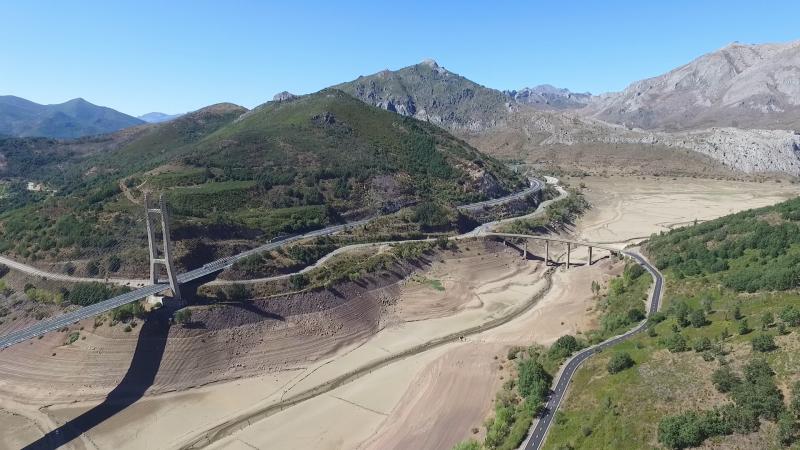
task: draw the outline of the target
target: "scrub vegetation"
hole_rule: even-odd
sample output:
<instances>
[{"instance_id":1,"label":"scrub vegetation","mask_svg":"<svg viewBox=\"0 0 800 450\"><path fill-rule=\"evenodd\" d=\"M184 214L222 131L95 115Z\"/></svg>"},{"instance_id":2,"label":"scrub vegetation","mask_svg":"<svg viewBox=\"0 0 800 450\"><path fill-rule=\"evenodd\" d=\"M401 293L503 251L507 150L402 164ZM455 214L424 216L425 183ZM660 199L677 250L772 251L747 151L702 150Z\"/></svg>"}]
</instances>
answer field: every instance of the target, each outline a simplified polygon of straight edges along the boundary
<instances>
[{"instance_id":1,"label":"scrub vegetation","mask_svg":"<svg viewBox=\"0 0 800 450\"><path fill-rule=\"evenodd\" d=\"M797 406L800 398L796 375L800 370L797 335L800 318L798 231L800 224L800 198L771 207L755 209L651 237L646 249L651 259L665 276L665 296L661 312L652 316L649 330L588 360L577 373L561 413L549 435L545 448L688 448L709 442L722 447L778 448L796 445L799 427ZM621 352L627 353L634 365L623 370L615 370ZM591 433L580 432L586 426Z\"/></svg>"}]
</instances>

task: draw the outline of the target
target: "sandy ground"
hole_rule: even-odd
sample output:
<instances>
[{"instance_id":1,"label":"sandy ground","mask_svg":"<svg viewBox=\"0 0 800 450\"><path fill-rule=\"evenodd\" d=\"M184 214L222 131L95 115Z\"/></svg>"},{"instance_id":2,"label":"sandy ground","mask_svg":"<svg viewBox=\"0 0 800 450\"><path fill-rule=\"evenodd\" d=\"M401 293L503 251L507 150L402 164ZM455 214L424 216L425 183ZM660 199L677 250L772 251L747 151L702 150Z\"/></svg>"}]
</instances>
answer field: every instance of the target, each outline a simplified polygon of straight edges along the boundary
<instances>
[{"instance_id":1,"label":"sandy ground","mask_svg":"<svg viewBox=\"0 0 800 450\"><path fill-rule=\"evenodd\" d=\"M690 224L696 219L701 221L711 219L746 209L771 205L800 194L800 185L770 182L759 183L681 178L676 179L648 177L644 180L634 177L607 177L609 178L590 177L567 180L573 185L586 184L584 192L592 207L579 221L576 233L586 241L612 243L625 242L637 238L647 238L650 234L668 230L672 227Z\"/></svg>"},{"instance_id":2,"label":"sandy ground","mask_svg":"<svg viewBox=\"0 0 800 450\"><path fill-rule=\"evenodd\" d=\"M551 290L529 311L497 328L396 361L341 387L260 420L212 444L213 448L428 449L446 448L471 435L470 428L481 426L492 405L492 400L501 382L499 368L510 345L548 344L563 334L572 334L593 328L597 322L589 283L608 279L622 267L602 258L598 263L555 272ZM176 392L147 396L89 431L87 438L98 448L177 448L213 425L242 417L364 365L439 337L497 318L530 298L543 286L541 261L521 261L513 249L496 254L474 254L434 263L421 279L401 281L397 302L385 311L380 330L364 339L354 339L323 358L316 357L288 369ZM768 183L761 184L685 179L585 178L586 194L594 208L576 225L575 234L586 240L622 243L681 223L712 218L745 208L768 205L797 194L800 189L792 185ZM16 431L2 442L24 442L37 434L35 423L3 413L0 417L0 427ZM43 410L60 424L93 406L92 402L54 405ZM572 262L585 263L586 249L574 250ZM441 281L444 291L432 287L431 280ZM596 250L595 260L606 255ZM541 254L541 249L531 248L533 254ZM554 246L551 254L562 253Z\"/></svg>"},{"instance_id":3,"label":"sandy ground","mask_svg":"<svg viewBox=\"0 0 800 450\"><path fill-rule=\"evenodd\" d=\"M367 340L357 340L343 346L330 357L320 359L308 349L309 360L305 364L286 370L224 383L217 383L180 392L147 396L96 426L87 435L97 448L174 448L189 440L198 432L221 422L275 403L281 399L316 386L353 369L452 333L489 321L523 305L543 286L541 263L521 260L516 250L500 246L499 253L488 252L481 246L473 245L473 249L433 263L424 279L444 276L445 291L438 291L425 282L406 281L399 284L400 298L385 314L384 327ZM43 410L59 423L63 423L91 409L98 402L53 405ZM366 408L389 412L406 389L393 389L367 395L374 406ZM402 384L396 379L411 380L411 371L402 377L397 364L406 364L404 360L375 373L385 373L390 378L389 385ZM424 290L437 297L437 306L428 317L420 307ZM349 399L348 389L360 390L362 385L360 380L349 387L344 385L342 399L332 404L340 406L347 401L360 404L359 398ZM177 357L169 357L170 367L162 366L161 371L180 373ZM409 370L418 370L422 360L409 358ZM486 405L481 403L473 412L478 416L482 415ZM372 428L363 427L365 440L379 423ZM187 367L187 376L196 372L196 368ZM495 386L489 386L485 394L491 396ZM278 416L303 409L292 408ZM45 366L39 366L35 371L40 374ZM286 442L286 449L294 445ZM300 437L303 433L288 435ZM426 351L426 358L433 354Z\"/></svg>"},{"instance_id":4,"label":"sandy ground","mask_svg":"<svg viewBox=\"0 0 800 450\"><path fill-rule=\"evenodd\" d=\"M509 323L465 339L464 343L455 343L413 356L376 371L356 382L257 422L241 431L216 443L212 448L233 448L408 449L437 449L448 448L471 435L471 428L480 428L491 406L495 394L502 383L499 367L504 361L508 346L536 342L547 344L564 334L586 331L594 326L595 316L593 310L595 302L590 289L591 280L605 280L622 270L622 265L605 259L597 264L558 272L553 277L553 288L533 308ZM416 287L410 290L412 301L418 301ZM494 290L490 283L478 291L485 292ZM514 290L505 290L505 295L513 295ZM529 260L530 265L541 264ZM348 407L334 400L344 401Z\"/></svg>"},{"instance_id":5,"label":"sandy ground","mask_svg":"<svg viewBox=\"0 0 800 450\"><path fill-rule=\"evenodd\" d=\"M0 430L3 430L0 434L0 449L7 450L20 449L30 442L38 438L42 433L40 427L33 421L19 414L13 414L7 411L0 409Z\"/></svg>"}]
</instances>

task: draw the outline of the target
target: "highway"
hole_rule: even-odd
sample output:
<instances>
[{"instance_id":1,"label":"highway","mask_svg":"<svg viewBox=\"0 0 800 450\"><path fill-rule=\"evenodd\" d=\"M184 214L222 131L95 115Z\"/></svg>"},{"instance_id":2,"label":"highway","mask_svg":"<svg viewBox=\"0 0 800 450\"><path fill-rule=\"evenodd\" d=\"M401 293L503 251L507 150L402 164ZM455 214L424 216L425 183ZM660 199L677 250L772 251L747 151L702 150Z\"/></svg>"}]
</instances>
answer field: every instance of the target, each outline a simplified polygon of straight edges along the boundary
<instances>
[{"instance_id":1,"label":"highway","mask_svg":"<svg viewBox=\"0 0 800 450\"><path fill-rule=\"evenodd\" d=\"M165 282L153 285L149 285L83 308L51 318L43 320L29 327L15 331L0 337L0 350L59 329L79 321L108 311L115 308L147 297L162 291L170 287ZM230 257L223 258L206 264L199 268L184 273L177 276L178 282L182 284L204 277L232 266L235 262L252 255L272 250L298 240L324 236L335 234L350 228L362 226L375 218L370 218L338 225L331 226L299 235L296 235L273 241ZM460 206L460 210L469 211L498 205L519 199L540 191L545 184L539 180L530 178L530 186L524 190L496 199ZM23 270L31 267L3 258L10 263L10 267ZM58 277L34 268L34 275L59 279ZM84 281L93 281L104 282L102 279L85 279Z\"/></svg>"},{"instance_id":2,"label":"highway","mask_svg":"<svg viewBox=\"0 0 800 450\"><path fill-rule=\"evenodd\" d=\"M605 349L624 341L646 329L647 325L647 318L625 334L613 337L597 345L584 349L570 358L557 376L554 387L542 413L534 425L527 442L523 448L527 450L538 450L542 447L552 423L553 418L563 399L570 383L575 373L582 363L595 354ZM626 255L634 259L650 273L654 280L654 284L650 299L648 311L648 317L659 310L662 293L663 279L661 274L640 254L632 252L622 252Z\"/></svg>"},{"instance_id":3,"label":"highway","mask_svg":"<svg viewBox=\"0 0 800 450\"><path fill-rule=\"evenodd\" d=\"M529 178L530 187L526 189L510 195L496 199L493 199L460 206L457 208L461 211L475 211L481 209L495 206L524 198L543 189L545 183L543 181L533 178Z\"/></svg>"}]
</instances>

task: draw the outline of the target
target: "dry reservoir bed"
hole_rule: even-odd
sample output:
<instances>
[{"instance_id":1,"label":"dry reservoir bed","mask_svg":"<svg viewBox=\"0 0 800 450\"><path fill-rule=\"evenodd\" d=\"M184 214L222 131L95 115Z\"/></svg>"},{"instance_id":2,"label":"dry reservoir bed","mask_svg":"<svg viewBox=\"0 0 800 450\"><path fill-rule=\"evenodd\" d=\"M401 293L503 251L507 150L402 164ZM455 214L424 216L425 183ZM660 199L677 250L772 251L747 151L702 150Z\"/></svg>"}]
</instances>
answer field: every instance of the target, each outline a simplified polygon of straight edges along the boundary
<instances>
[{"instance_id":1,"label":"dry reservoir bed","mask_svg":"<svg viewBox=\"0 0 800 450\"><path fill-rule=\"evenodd\" d=\"M395 279L375 279L363 286L350 286L340 297L320 295L257 301L255 310L222 310L205 313L206 330L170 330L155 382L145 397L101 423L72 445L77 448L177 448L195 439L200 432L226 422L235 422L291 396L382 358L501 316L529 300L545 287L542 262L523 262L516 251L503 247L463 244L460 252L437 257L412 274L412 267ZM593 301L589 287L591 281L610 277L622 268L605 259L597 264L554 273L551 290L527 311L504 325L399 360L328 392L249 425L211 444L216 448L447 448L471 434L470 429L481 425L503 376L496 359L509 345L551 342L561 335L594 328ZM0 413L0 428L4 430L0 448L15 448L94 406L125 375L136 347L138 330L128 333L84 324L86 338L72 348L62 347L64 336L58 333L0 354L0 407L19 414ZM593 209L577 224L575 232L586 240L624 242L681 223L712 218L738 210L774 203L797 193L797 188L788 184L620 178L569 179L575 185L583 181ZM572 261L585 259L585 250L578 249Z\"/></svg>"}]
</instances>

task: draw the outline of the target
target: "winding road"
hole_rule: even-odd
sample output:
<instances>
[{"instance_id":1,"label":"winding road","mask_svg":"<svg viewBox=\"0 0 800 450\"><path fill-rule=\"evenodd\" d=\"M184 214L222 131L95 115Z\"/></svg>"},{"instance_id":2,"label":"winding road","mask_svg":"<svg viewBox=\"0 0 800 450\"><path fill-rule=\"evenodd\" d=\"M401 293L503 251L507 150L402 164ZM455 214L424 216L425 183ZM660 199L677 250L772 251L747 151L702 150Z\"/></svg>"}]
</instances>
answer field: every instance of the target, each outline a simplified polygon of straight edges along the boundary
<instances>
[{"instance_id":1,"label":"winding road","mask_svg":"<svg viewBox=\"0 0 800 450\"><path fill-rule=\"evenodd\" d=\"M624 334L616 336L594 346L585 349L572 356L566 363L556 377L555 384L544 410L538 419L532 426L527 443L522 447L526 450L540 450L546 438L554 417L568 389L569 384L578 368L591 356L628 339L643 331L647 328L647 318L634 328ZM622 252L627 256L633 258L650 273L654 280L648 311L648 317L659 310L662 293L663 278L659 271L654 267L641 255L635 252Z\"/></svg>"},{"instance_id":2,"label":"winding road","mask_svg":"<svg viewBox=\"0 0 800 450\"><path fill-rule=\"evenodd\" d=\"M29 327L12 332L0 337L0 350L62 328L71 324L163 291L169 287L165 282L143 287L92 305L51 318L43 320ZM235 262L252 255L272 250L298 240L330 235L363 225L376 218L370 218L343 224L330 226L325 228L271 242L235 255L217 260L177 276L179 284L199 279L232 266ZM538 179L530 178L528 188L500 198L459 206L458 210L471 211L491 207L517 200L541 191L545 184ZM95 281L108 282L112 280L73 277L66 275L50 273L0 256L0 262L16 270L36 276L64 281L77 282Z\"/></svg>"}]
</instances>

